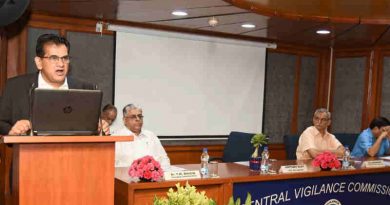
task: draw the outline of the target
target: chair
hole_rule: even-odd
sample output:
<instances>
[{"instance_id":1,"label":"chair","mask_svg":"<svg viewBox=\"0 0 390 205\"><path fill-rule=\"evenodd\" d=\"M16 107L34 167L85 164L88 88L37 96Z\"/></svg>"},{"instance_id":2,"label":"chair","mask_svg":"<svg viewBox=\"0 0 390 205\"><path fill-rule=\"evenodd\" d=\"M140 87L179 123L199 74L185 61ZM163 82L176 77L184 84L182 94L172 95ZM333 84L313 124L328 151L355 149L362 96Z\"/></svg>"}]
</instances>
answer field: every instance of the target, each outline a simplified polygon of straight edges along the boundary
<instances>
[{"instance_id":1,"label":"chair","mask_svg":"<svg viewBox=\"0 0 390 205\"><path fill-rule=\"evenodd\" d=\"M222 159L220 158L218 159L223 161L224 162L248 161L250 157L254 151L254 148L251 143L250 144L251 139L254 135L253 133L249 133L239 132L234 131L229 134L228 140L225 146ZM214 158L210 160L214 160L218 158ZM259 150L259 153L261 153L261 150Z\"/></svg>"},{"instance_id":2,"label":"chair","mask_svg":"<svg viewBox=\"0 0 390 205\"><path fill-rule=\"evenodd\" d=\"M339 140L341 144L345 146L349 146L349 149L352 150L354 146L356 141L359 134L353 133L334 133L335 137Z\"/></svg>"},{"instance_id":3,"label":"chair","mask_svg":"<svg viewBox=\"0 0 390 205\"><path fill-rule=\"evenodd\" d=\"M296 159L296 150L298 145L299 137L301 136L297 135L285 135L283 139L285 146L286 153L286 157L288 160L292 160Z\"/></svg>"}]
</instances>

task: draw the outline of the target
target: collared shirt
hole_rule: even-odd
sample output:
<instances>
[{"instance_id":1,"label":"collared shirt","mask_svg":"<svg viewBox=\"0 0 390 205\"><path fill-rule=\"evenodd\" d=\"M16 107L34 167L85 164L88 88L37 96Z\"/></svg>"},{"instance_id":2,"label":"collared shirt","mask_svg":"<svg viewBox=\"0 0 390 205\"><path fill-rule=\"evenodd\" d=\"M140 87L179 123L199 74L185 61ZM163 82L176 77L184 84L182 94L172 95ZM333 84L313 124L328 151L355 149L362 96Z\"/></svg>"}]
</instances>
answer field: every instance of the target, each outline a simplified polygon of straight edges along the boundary
<instances>
[{"instance_id":1,"label":"collared shirt","mask_svg":"<svg viewBox=\"0 0 390 205\"><path fill-rule=\"evenodd\" d=\"M312 159L309 153L308 152L309 149L316 149L320 151L333 150L337 149L338 147L342 145L336 138L334 135L326 131L325 132L324 136L322 136L320 132L313 126L311 126L306 129L301 135L299 139L299 144L297 148L296 155L298 160L303 159Z\"/></svg>"},{"instance_id":2,"label":"collared shirt","mask_svg":"<svg viewBox=\"0 0 390 205\"><path fill-rule=\"evenodd\" d=\"M137 136L126 127L125 127L111 134L117 136L124 136L133 135L135 140L128 142L115 142L115 167L130 167L130 166L134 160L148 155L152 156L155 160L159 161L163 170L167 170L170 166L170 162L168 157L160 141L156 135L152 132L146 130L142 130L140 134Z\"/></svg>"},{"instance_id":3,"label":"collared shirt","mask_svg":"<svg viewBox=\"0 0 390 205\"><path fill-rule=\"evenodd\" d=\"M350 156L357 157L361 157L368 156L368 149L372 147L376 140L377 140L372 133L371 129L369 127L365 130L359 135L352 152ZM388 138L386 137L387 138L383 138L376 156L381 156L385 155L388 151L390 146Z\"/></svg>"},{"instance_id":4,"label":"collared shirt","mask_svg":"<svg viewBox=\"0 0 390 205\"><path fill-rule=\"evenodd\" d=\"M49 89L69 89L67 81L67 78L65 78L65 80L63 84L58 88L56 88L51 85L45 81L43 77L41 72L39 72L38 77L38 88Z\"/></svg>"}]
</instances>

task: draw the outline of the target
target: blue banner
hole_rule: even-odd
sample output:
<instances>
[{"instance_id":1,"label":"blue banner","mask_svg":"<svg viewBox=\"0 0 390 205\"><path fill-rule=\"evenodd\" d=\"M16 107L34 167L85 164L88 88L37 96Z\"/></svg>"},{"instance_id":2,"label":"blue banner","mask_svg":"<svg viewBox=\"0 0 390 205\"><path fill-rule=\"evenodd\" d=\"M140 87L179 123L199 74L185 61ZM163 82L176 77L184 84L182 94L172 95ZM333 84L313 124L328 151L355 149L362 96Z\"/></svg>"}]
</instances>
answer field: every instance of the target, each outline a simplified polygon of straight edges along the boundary
<instances>
[{"instance_id":1,"label":"blue banner","mask_svg":"<svg viewBox=\"0 0 390 205\"><path fill-rule=\"evenodd\" d=\"M234 183L233 188L233 195L236 200L239 196L244 203L248 192L252 195L252 205L355 205L359 204L386 205L390 205L390 173L378 173L376 174L364 174L340 176L326 176L318 178L293 179L274 181L253 182L239 183Z\"/></svg>"}]
</instances>

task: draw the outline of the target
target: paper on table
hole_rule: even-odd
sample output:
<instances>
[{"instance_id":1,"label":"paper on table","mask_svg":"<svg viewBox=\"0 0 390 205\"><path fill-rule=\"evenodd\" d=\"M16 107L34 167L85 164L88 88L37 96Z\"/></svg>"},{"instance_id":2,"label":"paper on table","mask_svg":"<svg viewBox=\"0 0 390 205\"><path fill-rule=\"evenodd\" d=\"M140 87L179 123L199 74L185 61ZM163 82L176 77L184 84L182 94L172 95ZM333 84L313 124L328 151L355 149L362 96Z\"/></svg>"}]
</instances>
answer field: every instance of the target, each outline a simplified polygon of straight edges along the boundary
<instances>
[{"instance_id":1,"label":"paper on table","mask_svg":"<svg viewBox=\"0 0 390 205\"><path fill-rule=\"evenodd\" d=\"M385 156L381 157L378 158L385 160L390 160L390 156Z\"/></svg>"},{"instance_id":2,"label":"paper on table","mask_svg":"<svg viewBox=\"0 0 390 205\"><path fill-rule=\"evenodd\" d=\"M249 161L242 161L238 162L234 162L234 163L246 166L249 166Z\"/></svg>"},{"instance_id":3,"label":"paper on table","mask_svg":"<svg viewBox=\"0 0 390 205\"><path fill-rule=\"evenodd\" d=\"M163 171L171 171L169 172L178 171L184 171L187 169L179 167L171 165L169 169Z\"/></svg>"}]
</instances>

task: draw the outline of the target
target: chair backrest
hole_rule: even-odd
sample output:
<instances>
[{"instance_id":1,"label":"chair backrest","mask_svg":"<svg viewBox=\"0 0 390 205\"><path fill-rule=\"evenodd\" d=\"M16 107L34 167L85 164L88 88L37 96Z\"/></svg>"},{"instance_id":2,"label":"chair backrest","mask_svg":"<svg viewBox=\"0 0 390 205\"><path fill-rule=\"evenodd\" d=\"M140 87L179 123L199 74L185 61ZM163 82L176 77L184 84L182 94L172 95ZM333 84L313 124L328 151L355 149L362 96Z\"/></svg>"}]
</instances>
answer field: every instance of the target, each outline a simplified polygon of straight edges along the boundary
<instances>
[{"instance_id":1,"label":"chair backrest","mask_svg":"<svg viewBox=\"0 0 390 205\"><path fill-rule=\"evenodd\" d=\"M296 159L296 150L298 145L299 137L301 136L297 135L285 135L283 139L284 141L286 153L286 157L289 161L290 160Z\"/></svg>"},{"instance_id":2,"label":"chair backrest","mask_svg":"<svg viewBox=\"0 0 390 205\"><path fill-rule=\"evenodd\" d=\"M239 132L234 131L232 132L231 132L228 138L227 144L225 146L223 156L223 162L231 162L244 161L248 161L254 150L254 148L251 143L250 144L251 139L254 135L253 133L249 133Z\"/></svg>"},{"instance_id":3,"label":"chair backrest","mask_svg":"<svg viewBox=\"0 0 390 205\"><path fill-rule=\"evenodd\" d=\"M359 134L353 133L334 133L335 137L339 140L341 144L345 146L348 145L350 150L352 150L354 146L356 141Z\"/></svg>"}]
</instances>

